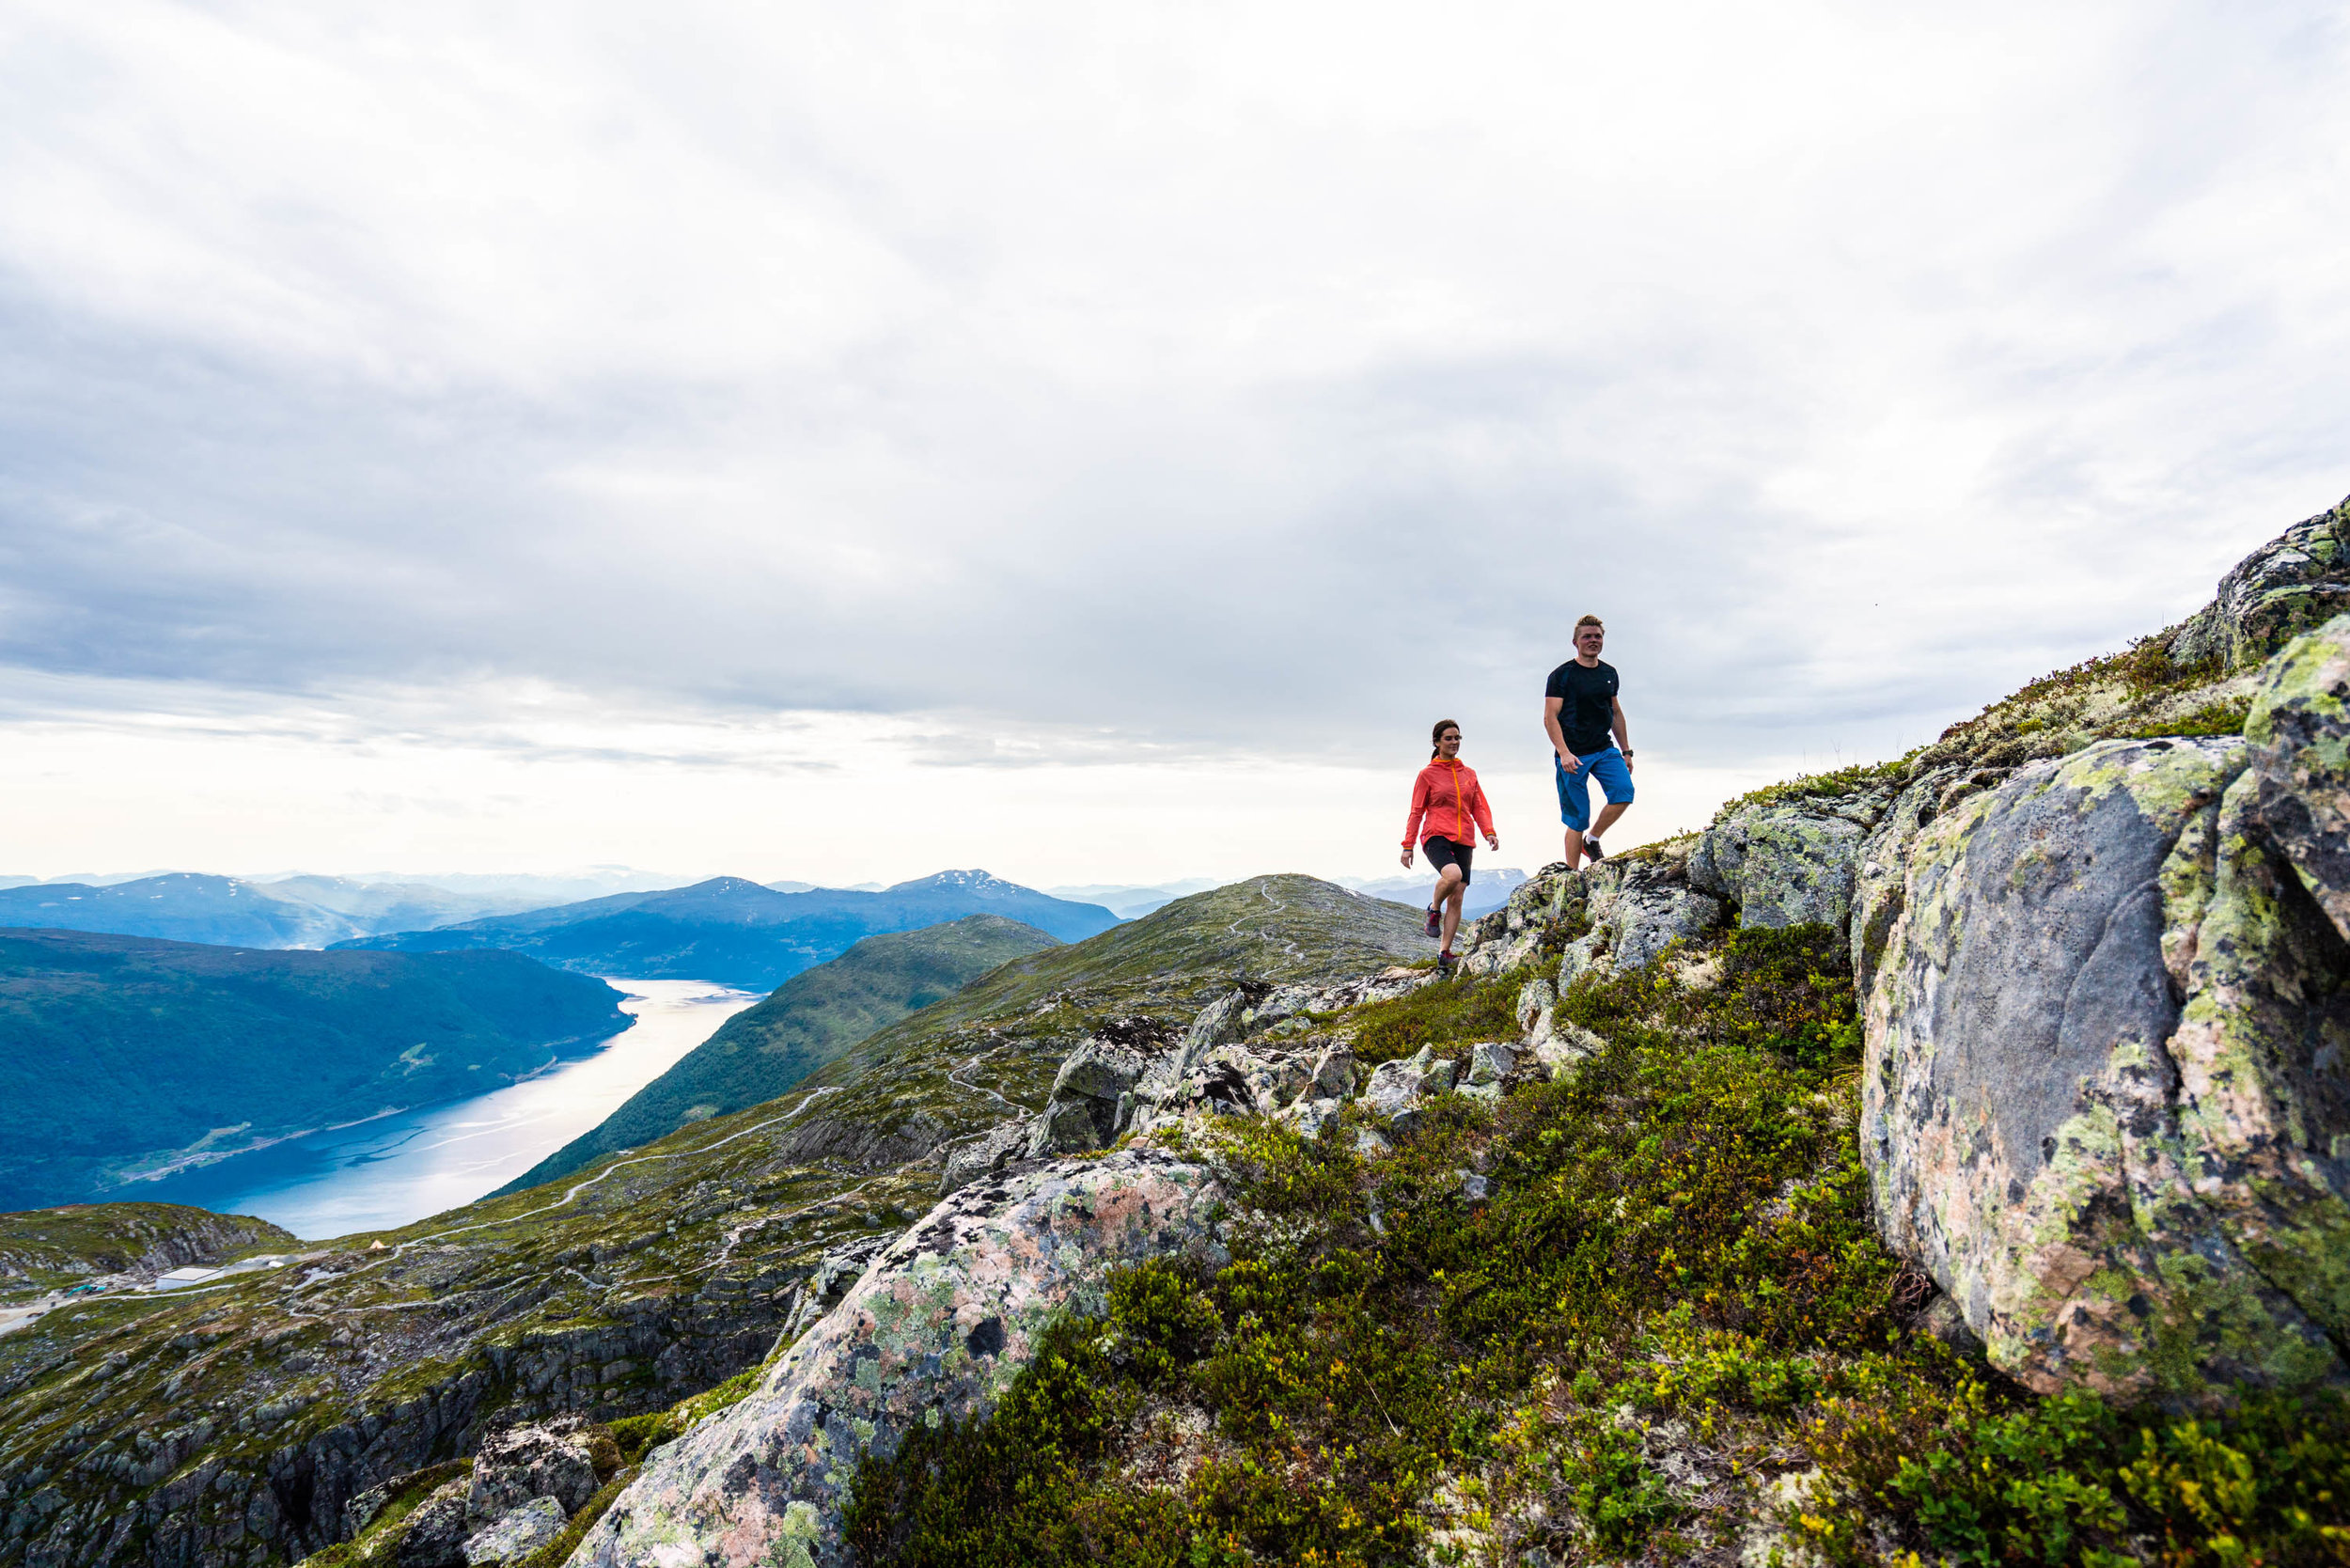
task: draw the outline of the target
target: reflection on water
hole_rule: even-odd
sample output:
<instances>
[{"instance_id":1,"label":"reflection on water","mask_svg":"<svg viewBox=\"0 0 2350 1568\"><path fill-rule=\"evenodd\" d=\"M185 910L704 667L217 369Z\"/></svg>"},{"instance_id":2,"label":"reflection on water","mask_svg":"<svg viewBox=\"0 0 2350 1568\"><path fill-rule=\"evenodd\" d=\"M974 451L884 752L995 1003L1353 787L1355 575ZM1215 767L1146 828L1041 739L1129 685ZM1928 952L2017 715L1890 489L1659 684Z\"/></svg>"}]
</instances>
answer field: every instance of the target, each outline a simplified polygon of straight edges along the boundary
<instances>
[{"instance_id":1,"label":"reflection on water","mask_svg":"<svg viewBox=\"0 0 2350 1568\"><path fill-rule=\"evenodd\" d=\"M400 1227L480 1198L519 1175L597 1123L641 1088L711 1036L724 1020L759 1000L758 996L697 981L607 980L630 997L621 1007L637 1020L596 1053L543 1074L477 1097L306 1136L148 1185L121 1196L260 1216L309 1240Z\"/></svg>"}]
</instances>

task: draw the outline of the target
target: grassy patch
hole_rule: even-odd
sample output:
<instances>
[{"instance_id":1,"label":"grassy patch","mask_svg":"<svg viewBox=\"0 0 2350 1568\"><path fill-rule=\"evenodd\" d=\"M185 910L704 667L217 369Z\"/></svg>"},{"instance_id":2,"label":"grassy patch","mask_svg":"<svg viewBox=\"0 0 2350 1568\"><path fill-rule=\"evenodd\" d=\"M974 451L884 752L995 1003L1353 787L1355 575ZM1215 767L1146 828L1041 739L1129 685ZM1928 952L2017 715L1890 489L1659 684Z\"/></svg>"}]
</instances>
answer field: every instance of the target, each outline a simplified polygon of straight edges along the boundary
<instances>
[{"instance_id":1,"label":"grassy patch","mask_svg":"<svg viewBox=\"0 0 2350 1568\"><path fill-rule=\"evenodd\" d=\"M1834 771L1798 776L1760 788L1725 804L1716 814L1716 822L1742 808L1787 804L1803 800L1839 798L1902 782L1905 760L1902 761L1854 765Z\"/></svg>"},{"instance_id":2,"label":"grassy patch","mask_svg":"<svg viewBox=\"0 0 2350 1568\"><path fill-rule=\"evenodd\" d=\"M2248 695L2232 700L2208 704L2174 718L2144 724L2123 733L2120 738L2136 739L2187 738L2212 738L2240 735L2249 716L2251 698Z\"/></svg>"},{"instance_id":3,"label":"grassy patch","mask_svg":"<svg viewBox=\"0 0 2350 1568\"><path fill-rule=\"evenodd\" d=\"M2248 1406L2225 1423L2136 1422L2080 1401L2033 1401L1909 1328L1923 1285L1877 1242L1856 1138L1858 1032L1840 942L1816 928L1717 938L1717 982L1695 991L1655 969L1577 984L1560 1006L1607 1043L1567 1081L1526 1087L1491 1108L1450 1097L1386 1155L1358 1154L1345 1131L1308 1144L1277 1124L1246 1121L1224 1134L1241 1214L1230 1264L1210 1274L1152 1262L1118 1275L1104 1316L1064 1320L989 1419L915 1434L894 1458L865 1463L848 1511L852 1544L865 1565L1379 1563L1513 1560L1536 1548L1557 1562L1735 1557L1757 1527L1833 1561L2105 1562L2108 1552L2181 1564L2342 1562L2344 1425L2338 1405ZM1393 1050L1442 1037L1487 1002L1474 981L1359 1011ZM1463 1198L1468 1170L1489 1184L1480 1201Z\"/></svg>"},{"instance_id":4,"label":"grassy patch","mask_svg":"<svg viewBox=\"0 0 2350 1568\"><path fill-rule=\"evenodd\" d=\"M559 1568L593 1527L608 1510L620 1492L635 1478L638 1471L633 1466L613 1475L567 1523L564 1529L537 1551L522 1560L517 1568Z\"/></svg>"},{"instance_id":5,"label":"grassy patch","mask_svg":"<svg viewBox=\"0 0 2350 1568\"><path fill-rule=\"evenodd\" d=\"M1514 1015L1515 999L1525 978L1515 973L1487 980L1466 975L1430 982L1403 996L1356 1009L1345 1018L1358 1060L1372 1064L1409 1056L1426 1044L1513 1038L1517 1032Z\"/></svg>"}]
</instances>

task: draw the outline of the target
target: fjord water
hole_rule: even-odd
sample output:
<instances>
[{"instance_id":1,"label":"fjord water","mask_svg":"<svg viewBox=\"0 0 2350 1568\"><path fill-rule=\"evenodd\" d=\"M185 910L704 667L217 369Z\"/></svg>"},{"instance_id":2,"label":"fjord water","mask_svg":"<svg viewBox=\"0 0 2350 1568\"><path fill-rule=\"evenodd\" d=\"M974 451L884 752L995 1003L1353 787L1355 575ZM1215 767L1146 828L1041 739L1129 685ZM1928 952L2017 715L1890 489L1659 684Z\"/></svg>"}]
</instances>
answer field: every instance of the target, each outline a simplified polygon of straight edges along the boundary
<instances>
[{"instance_id":1,"label":"fjord water","mask_svg":"<svg viewBox=\"0 0 2350 1568\"><path fill-rule=\"evenodd\" d=\"M314 1133L159 1182L135 1197L267 1218L307 1241L403 1226L487 1195L603 1120L628 1097L709 1038L725 1020L759 1000L758 995L700 981L606 979L630 998L621 1007L636 1021L593 1054L478 1096Z\"/></svg>"}]
</instances>

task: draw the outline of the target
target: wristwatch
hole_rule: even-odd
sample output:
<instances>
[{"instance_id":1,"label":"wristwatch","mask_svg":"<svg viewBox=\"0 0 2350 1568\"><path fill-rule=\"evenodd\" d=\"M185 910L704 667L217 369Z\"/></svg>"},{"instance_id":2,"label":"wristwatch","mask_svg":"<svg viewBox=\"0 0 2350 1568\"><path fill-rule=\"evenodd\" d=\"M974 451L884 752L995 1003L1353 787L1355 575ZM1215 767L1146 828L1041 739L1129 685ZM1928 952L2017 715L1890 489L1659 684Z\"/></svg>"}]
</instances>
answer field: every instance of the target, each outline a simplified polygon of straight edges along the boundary
<instances>
[{"instance_id":1,"label":"wristwatch","mask_svg":"<svg viewBox=\"0 0 2350 1568\"><path fill-rule=\"evenodd\" d=\"M1621 754L1628 759L1633 758L1636 754L1634 750L1630 748L1624 748Z\"/></svg>"}]
</instances>

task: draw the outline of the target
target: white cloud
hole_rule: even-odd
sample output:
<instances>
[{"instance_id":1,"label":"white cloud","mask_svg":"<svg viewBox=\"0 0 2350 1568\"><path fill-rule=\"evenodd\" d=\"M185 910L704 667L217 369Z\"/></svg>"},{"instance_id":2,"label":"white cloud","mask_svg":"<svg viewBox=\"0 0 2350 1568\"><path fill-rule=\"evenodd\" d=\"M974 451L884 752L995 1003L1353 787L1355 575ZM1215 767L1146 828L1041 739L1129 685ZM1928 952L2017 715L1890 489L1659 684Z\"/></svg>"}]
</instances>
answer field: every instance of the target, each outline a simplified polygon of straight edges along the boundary
<instances>
[{"instance_id":1,"label":"white cloud","mask_svg":"<svg viewBox=\"0 0 2350 1568\"><path fill-rule=\"evenodd\" d=\"M541 808L607 768L769 776L732 739L779 713L883 727L862 776L903 816L873 830L877 862L942 832L930 793L982 795L1020 770L1059 814L1137 812L1187 779L1230 815L1223 841L1322 842L1314 789L1408 767L1431 714L1454 713L1541 812L1534 698L1573 613L1604 610L1659 804L1796 760L1893 752L2021 680L2177 618L2245 550L2349 489L2350 105L2337 90L2350 40L2340 6L1599 8L1035 7L354 8L17 1L0 26L0 698L153 746L145 713L219 712L219 738L167 747L271 745L327 770L398 706L400 757L528 756L531 779L589 769L544 798L482 778L478 798L515 800L501 840L546 863L691 855L566 840L617 828ZM642 799L742 837L760 815L723 792ZM1056 878L1183 874L1209 863L1079 859ZM515 729L512 694L535 690L573 716ZM1320 785L1217 793L1253 770ZM122 820L171 814L109 785Z\"/></svg>"}]
</instances>

